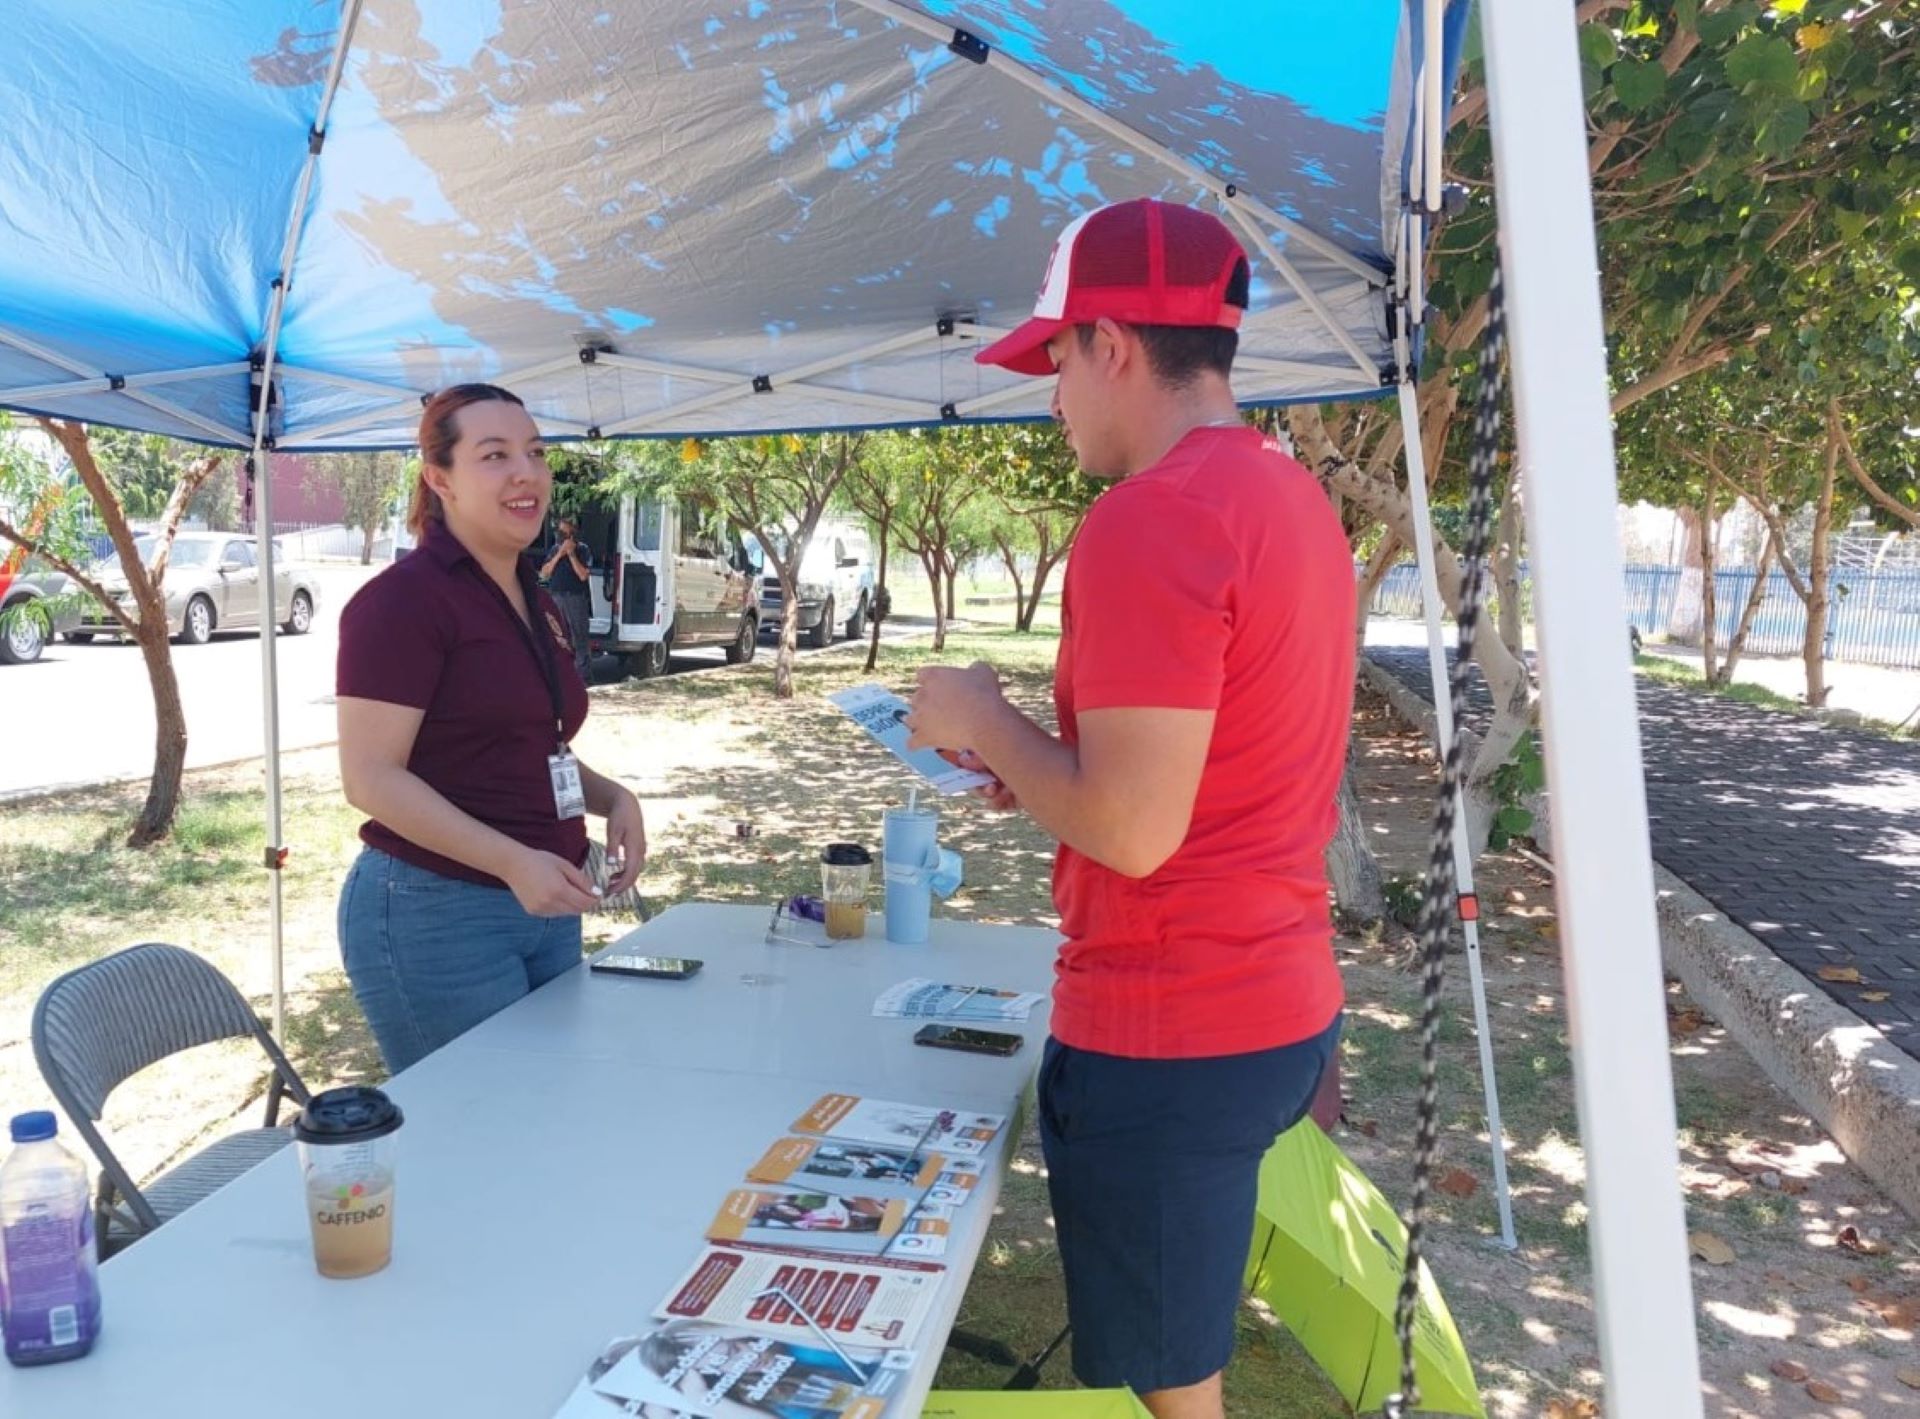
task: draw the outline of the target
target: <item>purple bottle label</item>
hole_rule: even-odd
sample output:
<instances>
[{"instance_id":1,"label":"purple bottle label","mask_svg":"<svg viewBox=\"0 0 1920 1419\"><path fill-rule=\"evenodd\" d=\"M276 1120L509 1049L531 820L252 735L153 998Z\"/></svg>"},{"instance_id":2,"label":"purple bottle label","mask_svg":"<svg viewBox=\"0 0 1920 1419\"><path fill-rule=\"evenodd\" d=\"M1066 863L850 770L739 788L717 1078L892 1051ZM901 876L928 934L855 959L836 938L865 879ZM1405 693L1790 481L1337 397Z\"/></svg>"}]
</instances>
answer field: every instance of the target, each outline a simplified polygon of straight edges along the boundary
<instances>
[{"instance_id":1,"label":"purple bottle label","mask_svg":"<svg viewBox=\"0 0 1920 1419\"><path fill-rule=\"evenodd\" d=\"M6 1227L0 1237L7 1285L4 1324L5 1351L9 1359L21 1364L75 1358L89 1351L99 1331L100 1311L91 1209L83 1207L77 1220L53 1210L36 1210Z\"/></svg>"}]
</instances>

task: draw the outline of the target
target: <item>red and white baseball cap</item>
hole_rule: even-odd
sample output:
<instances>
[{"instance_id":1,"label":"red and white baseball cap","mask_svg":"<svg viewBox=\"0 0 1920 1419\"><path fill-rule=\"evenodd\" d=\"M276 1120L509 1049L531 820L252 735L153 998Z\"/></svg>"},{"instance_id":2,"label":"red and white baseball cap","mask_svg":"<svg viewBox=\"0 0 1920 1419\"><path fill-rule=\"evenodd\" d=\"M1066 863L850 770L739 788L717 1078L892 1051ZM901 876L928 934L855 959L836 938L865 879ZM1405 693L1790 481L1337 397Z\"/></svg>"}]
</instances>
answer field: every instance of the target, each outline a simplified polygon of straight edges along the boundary
<instances>
[{"instance_id":1,"label":"red and white baseball cap","mask_svg":"<svg viewBox=\"0 0 1920 1419\"><path fill-rule=\"evenodd\" d=\"M1237 271L1246 265L1244 249L1220 219L1200 209L1146 198L1096 208L1068 224L1055 243L1033 316L1005 337L976 353L976 361L1031 375L1048 375L1055 369L1044 345L1061 329L1106 318L1133 325L1239 328L1244 306L1228 298ZM1245 276L1236 294L1245 295Z\"/></svg>"}]
</instances>

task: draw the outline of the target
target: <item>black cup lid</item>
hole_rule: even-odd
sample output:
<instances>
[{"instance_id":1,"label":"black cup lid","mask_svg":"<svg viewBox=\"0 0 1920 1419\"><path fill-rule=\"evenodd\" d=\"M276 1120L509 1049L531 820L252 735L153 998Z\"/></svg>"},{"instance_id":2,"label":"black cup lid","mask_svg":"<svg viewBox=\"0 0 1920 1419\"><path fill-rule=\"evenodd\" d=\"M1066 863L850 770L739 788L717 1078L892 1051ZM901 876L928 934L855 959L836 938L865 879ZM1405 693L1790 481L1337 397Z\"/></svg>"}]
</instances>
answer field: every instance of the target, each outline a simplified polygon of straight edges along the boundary
<instances>
[{"instance_id":1,"label":"black cup lid","mask_svg":"<svg viewBox=\"0 0 1920 1419\"><path fill-rule=\"evenodd\" d=\"M356 1085L330 1089L314 1095L295 1123L294 1134L299 1141L312 1144L347 1144L369 1141L394 1133L404 1122L400 1109L380 1089Z\"/></svg>"},{"instance_id":2,"label":"black cup lid","mask_svg":"<svg viewBox=\"0 0 1920 1419\"><path fill-rule=\"evenodd\" d=\"M869 849L859 844L849 843L830 843L822 851L821 859L824 864L836 866L849 866L872 865L873 858Z\"/></svg>"}]
</instances>

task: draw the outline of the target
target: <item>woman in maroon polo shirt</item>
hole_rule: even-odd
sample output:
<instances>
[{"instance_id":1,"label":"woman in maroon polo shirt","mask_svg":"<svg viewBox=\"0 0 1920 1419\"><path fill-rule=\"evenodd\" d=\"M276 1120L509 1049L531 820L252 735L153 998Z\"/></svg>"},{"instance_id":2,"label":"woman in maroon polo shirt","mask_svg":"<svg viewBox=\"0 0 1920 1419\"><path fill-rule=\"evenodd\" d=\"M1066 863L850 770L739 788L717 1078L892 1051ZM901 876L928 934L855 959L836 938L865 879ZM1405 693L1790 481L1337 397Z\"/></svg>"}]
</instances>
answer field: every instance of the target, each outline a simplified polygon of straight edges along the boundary
<instances>
[{"instance_id":1,"label":"woman in maroon polo shirt","mask_svg":"<svg viewBox=\"0 0 1920 1419\"><path fill-rule=\"evenodd\" d=\"M581 913L595 905L599 891L582 867L587 855L586 812L606 818L612 894L630 887L644 863L646 840L641 806L630 790L582 765L568 747L587 715L587 700L564 622L522 554L540 533L553 485L541 436L517 396L493 385L471 384L443 389L428 402L419 427L422 464L409 518L419 548L368 582L342 612L337 674L340 758L346 798L371 817L360 832L365 845L344 883L337 919L345 967L389 1069L397 1072L581 960Z\"/></svg>"}]
</instances>

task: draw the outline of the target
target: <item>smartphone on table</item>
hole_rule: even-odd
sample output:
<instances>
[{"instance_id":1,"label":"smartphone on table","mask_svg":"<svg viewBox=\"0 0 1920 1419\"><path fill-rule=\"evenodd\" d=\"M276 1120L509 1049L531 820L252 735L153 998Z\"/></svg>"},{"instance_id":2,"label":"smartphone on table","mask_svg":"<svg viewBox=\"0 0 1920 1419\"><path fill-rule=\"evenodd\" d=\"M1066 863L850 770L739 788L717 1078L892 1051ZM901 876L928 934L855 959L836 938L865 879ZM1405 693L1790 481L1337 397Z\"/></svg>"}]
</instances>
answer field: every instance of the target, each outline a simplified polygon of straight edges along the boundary
<instances>
[{"instance_id":1,"label":"smartphone on table","mask_svg":"<svg viewBox=\"0 0 1920 1419\"><path fill-rule=\"evenodd\" d=\"M593 972L636 976L655 979L685 980L697 973L704 963L699 959L628 954L612 954L589 963Z\"/></svg>"},{"instance_id":2,"label":"smartphone on table","mask_svg":"<svg viewBox=\"0 0 1920 1419\"><path fill-rule=\"evenodd\" d=\"M948 1025L928 1024L915 1033L914 1042L918 1045L1005 1057L1016 1053L1025 1042L1021 1035Z\"/></svg>"}]
</instances>

